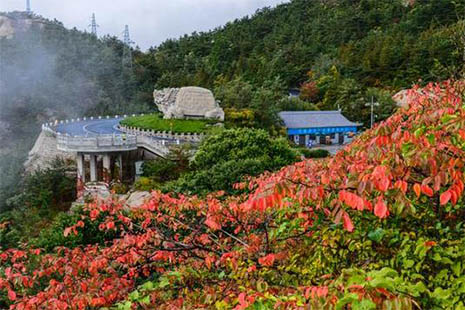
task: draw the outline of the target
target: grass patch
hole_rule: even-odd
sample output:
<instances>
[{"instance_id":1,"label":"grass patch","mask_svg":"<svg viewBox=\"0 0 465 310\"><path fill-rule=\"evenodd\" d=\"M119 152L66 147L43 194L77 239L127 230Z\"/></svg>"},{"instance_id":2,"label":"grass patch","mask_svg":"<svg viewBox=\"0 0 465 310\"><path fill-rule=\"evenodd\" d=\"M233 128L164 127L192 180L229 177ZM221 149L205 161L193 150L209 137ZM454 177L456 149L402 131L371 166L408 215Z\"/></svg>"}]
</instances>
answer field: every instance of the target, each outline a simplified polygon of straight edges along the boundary
<instances>
[{"instance_id":1,"label":"grass patch","mask_svg":"<svg viewBox=\"0 0 465 310\"><path fill-rule=\"evenodd\" d=\"M127 118L120 123L123 125L129 127L135 127L141 129L147 130L162 131L170 131L174 133L203 133L207 131L209 126L218 122L213 120L192 120L170 119L164 119L158 114L151 114L149 115L131 117Z\"/></svg>"}]
</instances>

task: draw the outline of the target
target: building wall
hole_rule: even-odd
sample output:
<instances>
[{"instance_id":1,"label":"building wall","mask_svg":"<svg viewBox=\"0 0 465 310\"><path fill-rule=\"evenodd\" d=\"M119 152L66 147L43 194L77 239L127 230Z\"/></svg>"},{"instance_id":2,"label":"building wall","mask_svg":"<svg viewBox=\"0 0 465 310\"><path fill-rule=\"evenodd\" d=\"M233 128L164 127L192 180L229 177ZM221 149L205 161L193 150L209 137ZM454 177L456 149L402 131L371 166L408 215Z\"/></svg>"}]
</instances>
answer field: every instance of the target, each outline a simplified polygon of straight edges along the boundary
<instances>
[{"instance_id":1,"label":"building wall","mask_svg":"<svg viewBox=\"0 0 465 310\"><path fill-rule=\"evenodd\" d=\"M327 128L311 128L289 129L287 130L290 140L294 142L295 144L308 146L310 141L312 141L312 145L319 144L325 144L324 140L327 136L331 136L331 144L339 144L341 141L339 136L343 135L342 144L351 142L352 138L349 137L349 132L354 134L358 131L356 127L329 127Z\"/></svg>"}]
</instances>

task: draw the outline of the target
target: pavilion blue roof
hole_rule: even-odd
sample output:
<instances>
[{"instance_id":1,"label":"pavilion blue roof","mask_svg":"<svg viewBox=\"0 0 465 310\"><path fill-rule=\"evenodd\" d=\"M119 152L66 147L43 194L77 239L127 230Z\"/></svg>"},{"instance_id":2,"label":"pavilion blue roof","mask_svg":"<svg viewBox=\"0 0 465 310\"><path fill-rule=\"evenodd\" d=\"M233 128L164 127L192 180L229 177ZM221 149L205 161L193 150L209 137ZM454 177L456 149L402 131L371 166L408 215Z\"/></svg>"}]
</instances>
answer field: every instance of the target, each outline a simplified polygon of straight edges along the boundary
<instances>
[{"instance_id":1,"label":"pavilion blue roof","mask_svg":"<svg viewBox=\"0 0 465 310\"><path fill-rule=\"evenodd\" d=\"M280 117L281 117L285 124L286 128L290 129L303 128L317 128L340 127L355 127L360 126L360 124L352 122L345 118L340 111L284 111L279 113Z\"/></svg>"}]
</instances>

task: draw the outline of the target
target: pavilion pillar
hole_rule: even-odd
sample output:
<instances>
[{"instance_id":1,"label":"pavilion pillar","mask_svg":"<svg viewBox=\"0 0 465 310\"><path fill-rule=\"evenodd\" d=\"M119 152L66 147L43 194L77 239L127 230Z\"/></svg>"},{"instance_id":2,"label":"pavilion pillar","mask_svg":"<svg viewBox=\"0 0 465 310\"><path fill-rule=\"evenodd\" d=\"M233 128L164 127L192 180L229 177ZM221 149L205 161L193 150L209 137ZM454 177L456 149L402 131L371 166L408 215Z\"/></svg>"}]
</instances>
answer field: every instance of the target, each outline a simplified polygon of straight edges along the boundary
<instances>
[{"instance_id":1,"label":"pavilion pillar","mask_svg":"<svg viewBox=\"0 0 465 310\"><path fill-rule=\"evenodd\" d=\"M111 158L110 154L107 154L103 155L103 179L105 183L110 183L111 181Z\"/></svg>"},{"instance_id":2,"label":"pavilion pillar","mask_svg":"<svg viewBox=\"0 0 465 310\"><path fill-rule=\"evenodd\" d=\"M122 155L120 152L117 157L118 169L118 173L119 181L123 182L123 160Z\"/></svg>"},{"instance_id":3,"label":"pavilion pillar","mask_svg":"<svg viewBox=\"0 0 465 310\"><path fill-rule=\"evenodd\" d=\"M93 154L91 154L90 157L90 176L91 182L97 182L97 156Z\"/></svg>"},{"instance_id":4,"label":"pavilion pillar","mask_svg":"<svg viewBox=\"0 0 465 310\"><path fill-rule=\"evenodd\" d=\"M78 153L77 156L77 175L78 181L85 183L85 173L84 158L84 154L80 153Z\"/></svg>"},{"instance_id":5,"label":"pavilion pillar","mask_svg":"<svg viewBox=\"0 0 465 310\"><path fill-rule=\"evenodd\" d=\"M85 163L84 154L80 153L77 153L77 159L76 157L77 167L77 192L79 197L80 197L84 190L85 184Z\"/></svg>"}]
</instances>

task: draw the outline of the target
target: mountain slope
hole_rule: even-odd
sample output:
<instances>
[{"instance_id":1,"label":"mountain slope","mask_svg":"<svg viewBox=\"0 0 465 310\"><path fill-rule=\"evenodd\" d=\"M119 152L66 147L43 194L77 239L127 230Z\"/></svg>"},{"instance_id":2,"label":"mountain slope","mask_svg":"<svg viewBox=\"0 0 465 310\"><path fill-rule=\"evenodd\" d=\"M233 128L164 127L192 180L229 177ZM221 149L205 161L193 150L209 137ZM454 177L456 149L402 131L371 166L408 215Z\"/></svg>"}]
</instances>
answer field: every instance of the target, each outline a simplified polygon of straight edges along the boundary
<instances>
[{"instance_id":1,"label":"mountain slope","mask_svg":"<svg viewBox=\"0 0 465 310\"><path fill-rule=\"evenodd\" d=\"M364 72L353 72L364 68L359 62L370 62L373 67L389 67L400 76L407 70L402 65L408 64L420 67L421 71L406 77L397 82L384 72L380 72L380 81L383 86L404 87L429 74L429 69L425 63L421 65L420 60L430 63L437 57L440 64L447 66L454 62L444 58L448 48L453 48L445 43L441 48L432 46L428 49L424 49L427 34L437 33L441 29L457 22L457 17L464 5L464 1L434 1L428 0L412 1L412 6L400 0L390 1L359 0L355 1L342 0L333 1L293 0L288 4L284 4L272 9L262 9L252 16L237 20L208 33L197 33L174 40L167 41L152 51L161 70L159 85L167 86L178 83L185 84L205 84L211 86L220 74L230 78L237 74L258 85L279 75L288 87L294 87L305 81L307 71L327 66L325 60L333 64L340 64L343 71L359 80ZM397 60L389 59L389 47L398 52L410 51L410 53L397 54ZM426 54L418 55L413 54L415 48L422 48ZM376 75L366 85L375 85ZM373 50L374 39L377 39L377 49Z\"/></svg>"},{"instance_id":2,"label":"mountain slope","mask_svg":"<svg viewBox=\"0 0 465 310\"><path fill-rule=\"evenodd\" d=\"M137 59L142 63L150 63L152 67L148 68L158 87L197 85L212 88L225 107L242 108L241 102L245 101L248 108L258 110L246 92L242 101L227 93L229 89L235 95L239 84L241 89L279 89L282 96L287 95L286 88L297 88L306 82L314 83L313 90L301 99L316 103L322 109L336 109L340 107L351 120L369 124L369 110L363 104L373 96L385 105L389 105L389 97L396 91L418 82L441 81L459 73L462 68L463 44L459 43L462 29L457 23L463 11L465 2L448 0L443 1L425 0L415 1L393 0L337 0L333 1L313 0L294 0L289 3L260 10L253 16L234 21L210 32L187 35L177 40L169 40ZM377 113L382 120L391 113L380 108Z\"/></svg>"}]
</instances>

